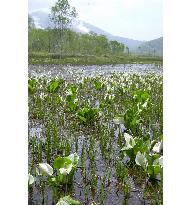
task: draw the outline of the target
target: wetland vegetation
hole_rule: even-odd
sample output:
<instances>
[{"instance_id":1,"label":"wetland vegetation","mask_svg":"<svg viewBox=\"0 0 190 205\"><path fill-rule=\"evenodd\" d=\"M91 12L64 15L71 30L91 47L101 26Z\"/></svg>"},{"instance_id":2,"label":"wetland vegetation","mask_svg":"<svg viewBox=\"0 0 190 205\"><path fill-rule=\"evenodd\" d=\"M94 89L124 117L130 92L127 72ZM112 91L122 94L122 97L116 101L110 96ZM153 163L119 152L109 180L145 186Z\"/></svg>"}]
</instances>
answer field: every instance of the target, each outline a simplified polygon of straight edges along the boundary
<instances>
[{"instance_id":1,"label":"wetland vegetation","mask_svg":"<svg viewBox=\"0 0 190 205\"><path fill-rule=\"evenodd\" d=\"M119 205L162 204L163 190L163 96L162 58L154 56L142 56L130 55L128 47L116 41L110 41L105 37L94 33L80 34L70 30L68 26L77 15L76 10L70 6L67 0L59 0L52 9L50 17L55 27L46 29L36 29L32 19L29 15L29 56L28 99L28 148L29 152L28 165L28 205Z\"/></svg>"},{"instance_id":2,"label":"wetland vegetation","mask_svg":"<svg viewBox=\"0 0 190 205\"><path fill-rule=\"evenodd\" d=\"M79 202L67 203L66 204L131 204L162 204L162 143L163 139L162 132L162 76L158 75L148 74L143 76L135 74L114 74L107 76L102 76L91 78L87 77L77 79L77 82L72 82L59 78L29 78L28 84L29 94L29 172L33 179L29 186L29 204L64 204L59 200L64 197L71 197Z\"/></svg>"}]
</instances>

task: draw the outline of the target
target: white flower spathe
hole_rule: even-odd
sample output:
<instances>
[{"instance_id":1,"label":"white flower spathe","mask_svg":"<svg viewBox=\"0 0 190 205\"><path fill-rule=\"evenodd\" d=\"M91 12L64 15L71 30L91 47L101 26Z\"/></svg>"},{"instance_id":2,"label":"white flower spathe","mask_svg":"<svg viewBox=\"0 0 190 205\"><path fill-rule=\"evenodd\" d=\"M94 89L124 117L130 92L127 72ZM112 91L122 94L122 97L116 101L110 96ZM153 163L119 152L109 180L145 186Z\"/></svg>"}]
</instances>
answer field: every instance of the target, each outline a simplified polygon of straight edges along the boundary
<instances>
[{"instance_id":1,"label":"white flower spathe","mask_svg":"<svg viewBox=\"0 0 190 205\"><path fill-rule=\"evenodd\" d=\"M160 153L163 146L163 143L161 142L157 142L154 146L152 150L152 151L156 153Z\"/></svg>"},{"instance_id":2,"label":"white flower spathe","mask_svg":"<svg viewBox=\"0 0 190 205\"><path fill-rule=\"evenodd\" d=\"M61 200L55 205L70 205L66 202Z\"/></svg>"},{"instance_id":3,"label":"white flower spathe","mask_svg":"<svg viewBox=\"0 0 190 205\"><path fill-rule=\"evenodd\" d=\"M40 173L43 175L49 175L49 176L53 175L53 169L49 164L45 163L40 163L39 166Z\"/></svg>"},{"instance_id":4,"label":"white flower spathe","mask_svg":"<svg viewBox=\"0 0 190 205\"><path fill-rule=\"evenodd\" d=\"M35 180L34 177L30 174L28 174L28 181L29 185L33 184Z\"/></svg>"},{"instance_id":5,"label":"white flower spathe","mask_svg":"<svg viewBox=\"0 0 190 205\"><path fill-rule=\"evenodd\" d=\"M159 163L162 168L163 168L163 157L162 155L159 159Z\"/></svg>"},{"instance_id":6,"label":"white flower spathe","mask_svg":"<svg viewBox=\"0 0 190 205\"><path fill-rule=\"evenodd\" d=\"M135 159L136 164L144 168L145 169L147 165L148 162L145 156L145 154L142 154L142 153L138 151Z\"/></svg>"},{"instance_id":7,"label":"white flower spathe","mask_svg":"<svg viewBox=\"0 0 190 205\"><path fill-rule=\"evenodd\" d=\"M132 148L136 145L135 141L133 137L127 133L124 133L124 136L126 143L128 149Z\"/></svg>"},{"instance_id":8,"label":"white flower spathe","mask_svg":"<svg viewBox=\"0 0 190 205\"><path fill-rule=\"evenodd\" d=\"M73 165L72 164L68 165L68 166L64 168L60 168L59 171L60 173L64 175L67 175L71 172Z\"/></svg>"}]
</instances>

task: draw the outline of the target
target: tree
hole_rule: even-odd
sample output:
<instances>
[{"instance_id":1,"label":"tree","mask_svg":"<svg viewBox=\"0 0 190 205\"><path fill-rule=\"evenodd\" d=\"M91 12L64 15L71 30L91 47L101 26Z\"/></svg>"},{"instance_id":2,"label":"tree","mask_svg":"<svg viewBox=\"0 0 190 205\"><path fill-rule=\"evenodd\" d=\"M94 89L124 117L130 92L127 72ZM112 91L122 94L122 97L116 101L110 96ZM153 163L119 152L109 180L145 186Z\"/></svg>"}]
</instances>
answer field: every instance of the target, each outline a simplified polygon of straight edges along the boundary
<instances>
[{"instance_id":1,"label":"tree","mask_svg":"<svg viewBox=\"0 0 190 205\"><path fill-rule=\"evenodd\" d=\"M127 53L129 56L129 48L130 47L126 46Z\"/></svg>"},{"instance_id":2,"label":"tree","mask_svg":"<svg viewBox=\"0 0 190 205\"><path fill-rule=\"evenodd\" d=\"M48 31L43 29L33 29L29 32L29 36L28 40L29 38L28 47L29 51L33 51L37 52L48 51L49 47L48 36Z\"/></svg>"},{"instance_id":3,"label":"tree","mask_svg":"<svg viewBox=\"0 0 190 205\"><path fill-rule=\"evenodd\" d=\"M70 6L68 0L58 0L58 2L56 2L55 7L54 5L51 9L50 19L54 24L55 28L61 29L68 28L68 25L69 27L73 20L73 19L77 17L77 13L75 8Z\"/></svg>"},{"instance_id":4,"label":"tree","mask_svg":"<svg viewBox=\"0 0 190 205\"><path fill-rule=\"evenodd\" d=\"M110 45L112 53L123 53L124 52L124 48L125 48L124 44L118 42L114 40L115 41L110 41Z\"/></svg>"},{"instance_id":5,"label":"tree","mask_svg":"<svg viewBox=\"0 0 190 205\"><path fill-rule=\"evenodd\" d=\"M35 24L33 19L28 13L28 31L30 31L35 28Z\"/></svg>"},{"instance_id":6,"label":"tree","mask_svg":"<svg viewBox=\"0 0 190 205\"><path fill-rule=\"evenodd\" d=\"M53 23L55 28L56 28L60 35L60 40L61 54L62 54L64 39L64 30L68 28L71 24L74 19L75 18L77 17L77 13L75 8L70 6L68 0L58 0L55 4L51 9L50 19Z\"/></svg>"},{"instance_id":7,"label":"tree","mask_svg":"<svg viewBox=\"0 0 190 205\"><path fill-rule=\"evenodd\" d=\"M140 55L142 51L141 46L140 45L138 48Z\"/></svg>"}]
</instances>

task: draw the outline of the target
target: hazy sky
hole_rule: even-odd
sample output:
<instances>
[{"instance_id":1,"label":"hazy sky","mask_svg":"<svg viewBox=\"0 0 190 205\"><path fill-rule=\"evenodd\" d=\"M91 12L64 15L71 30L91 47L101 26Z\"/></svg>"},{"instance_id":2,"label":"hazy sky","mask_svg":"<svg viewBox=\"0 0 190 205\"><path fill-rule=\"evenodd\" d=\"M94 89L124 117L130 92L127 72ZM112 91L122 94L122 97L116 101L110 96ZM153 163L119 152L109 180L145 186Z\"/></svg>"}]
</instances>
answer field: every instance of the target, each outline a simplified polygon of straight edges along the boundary
<instances>
[{"instance_id":1,"label":"hazy sky","mask_svg":"<svg viewBox=\"0 0 190 205\"><path fill-rule=\"evenodd\" d=\"M71 5L75 6L81 20L94 25L112 34L135 39L138 40L151 40L162 36L162 0L70 0ZM40 10L50 12L50 8L55 4L56 0L28 0L28 6L29 12Z\"/></svg>"}]
</instances>

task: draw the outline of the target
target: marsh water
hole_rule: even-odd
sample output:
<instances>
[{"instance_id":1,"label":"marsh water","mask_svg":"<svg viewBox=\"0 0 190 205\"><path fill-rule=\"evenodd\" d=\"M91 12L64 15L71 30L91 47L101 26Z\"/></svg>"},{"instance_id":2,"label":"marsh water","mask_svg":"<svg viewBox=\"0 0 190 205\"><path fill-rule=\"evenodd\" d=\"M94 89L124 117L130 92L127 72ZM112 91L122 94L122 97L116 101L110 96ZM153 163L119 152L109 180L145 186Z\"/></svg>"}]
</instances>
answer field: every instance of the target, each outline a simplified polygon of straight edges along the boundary
<instances>
[{"instance_id":1,"label":"marsh water","mask_svg":"<svg viewBox=\"0 0 190 205\"><path fill-rule=\"evenodd\" d=\"M104 186L104 192L105 196L104 205L126 205L124 194L122 190L118 181L116 171L113 164L119 154L119 151L117 142L120 132L124 132L125 128L124 125L117 126L110 122L109 125L109 129L114 130L114 135L111 141L114 151L111 155L111 159L108 163L101 153L100 145L100 141L98 139L94 145L94 149L96 153L95 163L96 165L96 174L98 178L97 186L95 192L93 193L90 186L91 176L91 165L89 157L87 151L90 147L90 138L91 136L87 134L79 135L77 142L77 151L76 149L74 139L73 141L71 150L72 150L78 154L81 159L83 145L85 145L85 161L84 163L86 171L85 178L84 177L83 169L79 166L76 171L74 177L74 184L71 192L73 196L83 204L86 205L91 205L93 201L98 202L100 199L100 194L101 184L104 180L105 175L106 175L110 169L110 182L106 181ZM36 186L33 187L33 196L29 200L29 205L39 204L41 205L46 204L51 205L55 204L52 197L52 191L50 187L45 188L44 196L42 196L40 184L37 180L36 182ZM138 205L149 204L148 200L144 199L143 194L143 186L137 186L133 178L129 176L128 181L130 188L130 194L128 200L128 205ZM44 126L37 123L33 122L29 124L29 137L31 138L35 137L38 138L38 141L45 140ZM127 157L123 159L123 163L127 163L128 159ZM85 193L87 193L87 200L85 195ZM30 155L30 149L29 151L29 157ZM29 161L29 167L30 165L30 159ZM66 131L61 130L65 133Z\"/></svg>"},{"instance_id":2,"label":"marsh water","mask_svg":"<svg viewBox=\"0 0 190 205\"><path fill-rule=\"evenodd\" d=\"M109 75L115 73L122 73L126 74L130 73L141 74L143 75L148 73L152 73L156 75L162 75L162 70L163 70L161 65L147 64L127 64L123 65L110 65L96 66L98 65L90 66L74 66L52 65L29 65L28 69L28 73L29 77L35 77L62 78L66 80L77 81L79 78L90 77ZM104 175L108 168L112 169L110 178L111 180L105 191L105 198L104 205L121 205L125 204L124 200L124 196L123 192L119 188L119 183L118 183L115 171L112 167L111 161L109 165L104 159L101 154L100 145L100 141L96 141L95 148L97 155L96 160L96 164L98 168L96 171L98 177L97 190L100 190L101 182L103 179ZM81 168L77 169L74 176L73 196L84 204L89 205L93 204L92 201L98 201L99 197L99 192L96 192L93 198L91 192L89 185L88 187L88 180L90 180L90 163L87 155L86 158L85 164L87 176L87 182L84 182ZM136 205L149 204L148 200L144 199L143 194L143 188L136 185L133 178L129 178L130 190L130 195L128 201L128 205ZM51 205L54 204L52 197L52 191L48 186L45 191L45 202L42 202L42 197L40 193L40 189L34 187L33 191L33 195L32 199L29 199L29 204L47 204ZM29 124L29 138L35 137L41 140L46 140L43 131L43 125L37 122L31 121ZM114 149L113 158L113 162L118 152L118 147L116 143L118 136L119 132L123 132L123 127L118 128L118 127L111 123L108 125L110 129L115 130L114 136L112 141ZM81 157L82 148L85 143L86 150L89 148L89 135L79 135L77 152ZM89 193L88 194L88 201L85 200L85 192ZM75 151L75 144L73 144L72 150ZM30 164L30 158L29 160L29 166ZM29 154L30 156L30 149Z\"/></svg>"},{"instance_id":3,"label":"marsh water","mask_svg":"<svg viewBox=\"0 0 190 205\"><path fill-rule=\"evenodd\" d=\"M53 77L57 77L66 79L70 80L74 80L79 77L92 77L100 75L108 75L114 73L129 73L142 74L153 73L157 75L161 75L163 70L162 65L152 64L118 64L116 65L106 65L98 66L100 65L84 66L76 66L66 65L68 66L62 65L29 65L28 69L28 73L29 77L48 77L52 78Z\"/></svg>"}]
</instances>

